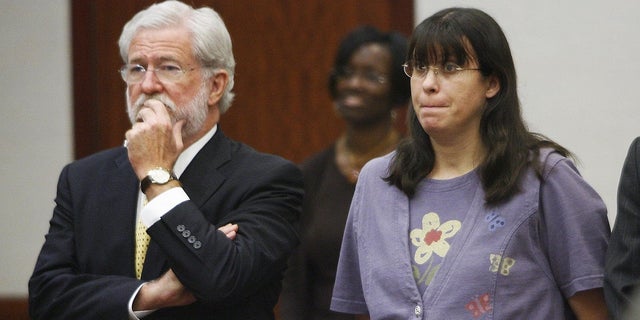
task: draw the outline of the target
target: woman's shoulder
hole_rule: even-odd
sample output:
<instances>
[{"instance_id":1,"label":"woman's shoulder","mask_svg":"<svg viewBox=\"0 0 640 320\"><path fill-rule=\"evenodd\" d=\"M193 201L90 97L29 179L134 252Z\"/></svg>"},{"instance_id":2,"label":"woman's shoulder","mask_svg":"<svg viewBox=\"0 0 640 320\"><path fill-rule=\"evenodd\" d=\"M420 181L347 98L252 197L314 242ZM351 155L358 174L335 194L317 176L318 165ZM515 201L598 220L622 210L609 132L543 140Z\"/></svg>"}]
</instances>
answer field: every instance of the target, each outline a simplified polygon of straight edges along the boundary
<instances>
[{"instance_id":1,"label":"woman's shoulder","mask_svg":"<svg viewBox=\"0 0 640 320\"><path fill-rule=\"evenodd\" d=\"M569 158L563 155L554 148L547 147L539 148L538 160L541 165L542 173L543 177L547 177L554 168L561 167L574 171L578 171L573 161Z\"/></svg>"},{"instance_id":2,"label":"woman's shoulder","mask_svg":"<svg viewBox=\"0 0 640 320\"><path fill-rule=\"evenodd\" d=\"M394 156L395 156L395 151L380 157L374 158L366 163L360 171L359 180L362 178L367 179L372 177L378 179L387 177L389 174L389 168Z\"/></svg>"},{"instance_id":3,"label":"woman's shoulder","mask_svg":"<svg viewBox=\"0 0 640 320\"><path fill-rule=\"evenodd\" d=\"M394 157L396 153L397 152L394 151L382 156L374 158L367 162L363 168L364 171L366 167L372 168L367 170L371 170L377 170L375 171L384 170L388 170L388 168Z\"/></svg>"},{"instance_id":4,"label":"woman's shoulder","mask_svg":"<svg viewBox=\"0 0 640 320\"><path fill-rule=\"evenodd\" d=\"M559 153L556 149L549 147L544 147L539 149L539 153L538 158L542 163L552 162L556 162L566 158L566 157Z\"/></svg>"}]
</instances>

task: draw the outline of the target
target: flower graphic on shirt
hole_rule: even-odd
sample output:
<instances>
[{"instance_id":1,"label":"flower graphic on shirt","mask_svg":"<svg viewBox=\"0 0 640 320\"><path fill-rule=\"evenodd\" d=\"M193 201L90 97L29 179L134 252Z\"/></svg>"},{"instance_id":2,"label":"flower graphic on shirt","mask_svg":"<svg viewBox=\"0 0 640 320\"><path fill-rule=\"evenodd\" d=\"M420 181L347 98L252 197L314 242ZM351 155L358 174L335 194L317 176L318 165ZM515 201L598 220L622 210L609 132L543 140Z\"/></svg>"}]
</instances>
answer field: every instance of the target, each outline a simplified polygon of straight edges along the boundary
<instances>
[{"instance_id":1,"label":"flower graphic on shirt","mask_svg":"<svg viewBox=\"0 0 640 320\"><path fill-rule=\"evenodd\" d=\"M417 228L412 230L410 233L410 238L412 242L417 248L414 258L415 262L419 264L423 264L429 260L433 253L434 253L441 257L445 257L451 245L445 240L455 235L461 229L461 222L457 220L451 220L441 224L439 214L432 212L425 214L422 220L422 229Z\"/></svg>"}]
</instances>

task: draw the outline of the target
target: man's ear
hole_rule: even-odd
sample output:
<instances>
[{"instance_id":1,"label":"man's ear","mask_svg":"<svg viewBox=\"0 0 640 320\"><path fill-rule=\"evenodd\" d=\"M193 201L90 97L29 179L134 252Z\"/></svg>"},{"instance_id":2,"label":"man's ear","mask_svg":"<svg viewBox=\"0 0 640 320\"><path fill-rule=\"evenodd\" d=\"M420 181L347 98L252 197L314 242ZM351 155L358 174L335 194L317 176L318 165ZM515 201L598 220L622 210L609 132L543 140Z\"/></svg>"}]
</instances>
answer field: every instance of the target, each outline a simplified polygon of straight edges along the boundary
<instances>
[{"instance_id":1,"label":"man's ear","mask_svg":"<svg viewBox=\"0 0 640 320\"><path fill-rule=\"evenodd\" d=\"M210 90L210 94L208 98L208 105L213 106L218 104L228 84L229 80L229 76L226 70L220 69L222 70L217 70L213 76L209 78L208 83Z\"/></svg>"},{"instance_id":2,"label":"man's ear","mask_svg":"<svg viewBox=\"0 0 640 320\"><path fill-rule=\"evenodd\" d=\"M498 94L501 88L500 86L500 82L497 77L492 75L493 76L490 76L487 83L488 85L485 95L487 99L493 98L494 96Z\"/></svg>"}]
</instances>

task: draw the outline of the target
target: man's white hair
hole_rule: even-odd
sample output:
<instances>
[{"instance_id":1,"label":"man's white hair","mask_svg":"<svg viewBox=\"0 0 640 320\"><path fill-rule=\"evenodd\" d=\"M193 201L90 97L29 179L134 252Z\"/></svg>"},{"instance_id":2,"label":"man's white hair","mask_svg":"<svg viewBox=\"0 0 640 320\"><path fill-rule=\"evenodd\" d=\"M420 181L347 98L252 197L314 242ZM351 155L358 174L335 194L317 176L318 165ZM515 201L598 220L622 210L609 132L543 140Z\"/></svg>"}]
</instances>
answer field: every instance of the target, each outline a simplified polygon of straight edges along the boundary
<instances>
[{"instance_id":1,"label":"man's white hair","mask_svg":"<svg viewBox=\"0 0 640 320\"><path fill-rule=\"evenodd\" d=\"M232 91L234 84L235 60L233 55L231 38L222 18L212 8L204 7L197 9L178 1L171 0L153 5L135 15L124 27L118 42L121 56L124 62L128 64L128 51L132 40L140 29L162 29L174 26L186 26L191 34L192 47L195 57L205 68L203 74L206 79L214 75L216 69L225 69L229 75L229 80L219 104L220 113L226 112L231 105L235 94Z\"/></svg>"}]
</instances>

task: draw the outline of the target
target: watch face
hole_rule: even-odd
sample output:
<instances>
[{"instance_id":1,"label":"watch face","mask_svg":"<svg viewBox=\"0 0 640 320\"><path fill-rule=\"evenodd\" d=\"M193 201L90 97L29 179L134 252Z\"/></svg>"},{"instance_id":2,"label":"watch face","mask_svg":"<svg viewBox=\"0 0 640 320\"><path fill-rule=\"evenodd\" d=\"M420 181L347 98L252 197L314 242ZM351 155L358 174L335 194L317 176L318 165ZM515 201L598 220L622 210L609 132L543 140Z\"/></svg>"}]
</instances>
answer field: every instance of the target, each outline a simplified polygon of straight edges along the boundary
<instances>
[{"instance_id":1,"label":"watch face","mask_svg":"<svg viewBox=\"0 0 640 320\"><path fill-rule=\"evenodd\" d=\"M165 170L161 169L152 169L154 170L150 170L148 174L149 174L152 183L163 184L168 182L170 178L170 173Z\"/></svg>"}]
</instances>

